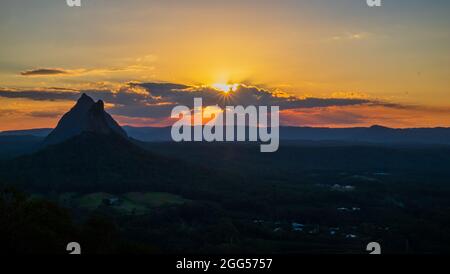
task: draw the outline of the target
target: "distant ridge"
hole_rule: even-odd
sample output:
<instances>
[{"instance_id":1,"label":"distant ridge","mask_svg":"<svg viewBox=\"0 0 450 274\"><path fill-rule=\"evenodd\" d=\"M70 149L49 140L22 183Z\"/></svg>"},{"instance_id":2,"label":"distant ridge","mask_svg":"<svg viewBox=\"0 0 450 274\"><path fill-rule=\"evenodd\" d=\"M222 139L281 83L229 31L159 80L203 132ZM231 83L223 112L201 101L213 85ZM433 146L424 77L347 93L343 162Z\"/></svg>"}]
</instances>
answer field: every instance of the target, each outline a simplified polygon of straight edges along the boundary
<instances>
[{"instance_id":1,"label":"distant ridge","mask_svg":"<svg viewBox=\"0 0 450 274\"><path fill-rule=\"evenodd\" d=\"M2 131L0 132L0 136L28 136L43 137L47 137L53 129L54 128L39 128L35 129L15 130Z\"/></svg>"},{"instance_id":2,"label":"distant ridge","mask_svg":"<svg viewBox=\"0 0 450 274\"><path fill-rule=\"evenodd\" d=\"M71 138L86 132L103 134L107 135L114 134L127 138L127 134L119 125L104 109L104 103L100 100L96 102L90 97L85 94L83 94L72 109L62 117L57 126L46 138L44 142L45 145L61 143Z\"/></svg>"},{"instance_id":3,"label":"distant ridge","mask_svg":"<svg viewBox=\"0 0 450 274\"><path fill-rule=\"evenodd\" d=\"M339 128L324 128L302 127L280 127L280 139L283 141L324 141L356 143L393 144L437 144L450 145L450 128L424 128L394 129L376 125L371 127ZM148 142L154 142L171 141L171 127L160 128L150 127L139 127L123 126L124 130L135 139Z\"/></svg>"},{"instance_id":4,"label":"distant ridge","mask_svg":"<svg viewBox=\"0 0 450 274\"><path fill-rule=\"evenodd\" d=\"M383 126L376 125L369 127L341 128L296 127L280 127L280 139L286 141L319 141L356 142L360 142L380 144L437 144L450 145L450 128L441 127L431 128L412 128L398 129L385 127ZM134 139L146 142L171 142L171 127L143 127L123 126L123 130L125 134ZM47 136L51 129L33 129L29 130L9 131L0 132L0 136L22 136L27 135L39 137L43 137Z\"/></svg>"}]
</instances>

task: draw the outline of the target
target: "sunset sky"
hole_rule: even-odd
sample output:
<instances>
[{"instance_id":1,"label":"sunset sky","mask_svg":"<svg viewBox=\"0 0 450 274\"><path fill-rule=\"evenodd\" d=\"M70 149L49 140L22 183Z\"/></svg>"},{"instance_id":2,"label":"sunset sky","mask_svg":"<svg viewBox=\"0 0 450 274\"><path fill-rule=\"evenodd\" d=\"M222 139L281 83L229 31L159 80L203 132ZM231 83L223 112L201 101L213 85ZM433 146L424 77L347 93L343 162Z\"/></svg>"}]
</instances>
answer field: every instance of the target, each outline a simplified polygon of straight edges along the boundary
<instances>
[{"instance_id":1,"label":"sunset sky","mask_svg":"<svg viewBox=\"0 0 450 274\"><path fill-rule=\"evenodd\" d=\"M195 96L204 97L207 104L224 104L223 84L236 84L225 99L233 104L279 105L281 109L281 123L285 125L325 127L351 127L378 124L391 127L419 127L450 126L450 0L385 0L382 8L369 8L364 0L223 0L82 0L83 8L68 8L64 0L8 0L0 2L0 130L52 127L83 92L105 101L109 112L123 125L160 126L170 125L170 110L177 104L192 104Z\"/></svg>"}]
</instances>

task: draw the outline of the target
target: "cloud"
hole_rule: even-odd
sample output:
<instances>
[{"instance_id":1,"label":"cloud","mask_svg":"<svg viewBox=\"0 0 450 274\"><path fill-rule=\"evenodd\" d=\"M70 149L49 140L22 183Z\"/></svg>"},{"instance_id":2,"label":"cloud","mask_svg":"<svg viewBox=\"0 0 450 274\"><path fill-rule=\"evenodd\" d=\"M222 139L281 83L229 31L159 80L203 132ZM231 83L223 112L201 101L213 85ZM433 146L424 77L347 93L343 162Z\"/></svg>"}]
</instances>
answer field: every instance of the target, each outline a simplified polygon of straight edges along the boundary
<instances>
[{"instance_id":1,"label":"cloud","mask_svg":"<svg viewBox=\"0 0 450 274\"><path fill-rule=\"evenodd\" d=\"M114 74L144 72L148 73L156 69L155 68L152 63L156 57L149 55L150 56L145 56L128 63L113 67L87 68L76 68L72 69L54 68L36 68L23 71L18 74L29 77L65 76L66 77L76 77L94 75L105 75Z\"/></svg>"},{"instance_id":2,"label":"cloud","mask_svg":"<svg viewBox=\"0 0 450 274\"><path fill-rule=\"evenodd\" d=\"M116 116L120 116L122 121L130 121L138 119L140 121L167 121L173 108L177 105L184 105L193 108L194 98L202 98L204 107L217 105L220 107L240 105L247 106L251 105L258 106L279 106L282 112L290 111L288 119L294 119L296 115L308 114L316 116L316 120L331 120L335 123L346 123L357 122L364 118L351 113L340 112L335 118L332 113L326 113L314 112L319 109L359 106L375 107L380 106L399 109L409 107L392 103L373 100L367 97L348 97L338 98L335 93L331 98L297 97L276 90L272 91L249 85L239 85L232 93L227 93L209 86L196 86L171 83L151 83L131 82L121 86L109 88L102 85L88 89L59 88L55 87L47 89L29 90L22 90L0 89L0 97L9 98L21 98L39 101L76 101L82 93L86 93L95 99L101 99L105 101L108 112ZM62 113L51 111L29 113L34 117L57 117Z\"/></svg>"},{"instance_id":3,"label":"cloud","mask_svg":"<svg viewBox=\"0 0 450 274\"><path fill-rule=\"evenodd\" d=\"M333 36L331 40L334 41L354 41L365 40L372 36L372 34L367 32L348 32L341 35L339 35Z\"/></svg>"},{"instance_id":4,"label":"cloud","mask_svg":"<svg viewBox=\"0 0 450 274\"><path fill-rule=\"evenodd\" d=\"M290 96L284 93L275 91L271 91L253 86L245 85L240 85L233 93L225 94L219 90L212 87L206 86L195 87L182 85L170 84L148 83L131 83L130 86L136 86L144 88L148 93L151 98L158 102L168 102L176 104L191 106L193 103L194 98L203 98L203 105L218 105L221 107L228 105L241 105L246 106L250 105L261 106L280 106L281 109L306 108L334 106L340 106L370 103L370 100L358 98L301 98L294 96Z\"/></svg>"},{"instance_id":5,"label":"cloud","mask_svg":"<svg viewBox=\"0 0 450 274\"><path fill-rule=\"evenodd\" d=\"M68 71L66 71L62 69L42 68L39 68L37 69L33 69L21 72L20 71L20 75L25 76L48 76L63 75L68 74Z\"/></svg>"},{"instance_id":6,"label":"cloud","mask_svg":"<svg viewBox=\"0 0 450 274\"><path fill-rule=\"evenodd\" d=\"M204 107L217 105L221 107L237 105L274 106L280 106L281 114L280 118L283 125L300 126L343 127L366 126L377 124L393 127L446 126L450 123L449 117L450 109L446 107L438 107L418 105L407 105L377 99L373 99L366 95L357 93L333 93L329 98L301 97L293 96L277 90L270 90L248 85L241 85L233 92L227 94L212 87L187 85L172 83L152 83L133 82L125 84L111 85L107 83L88 84L78 89L73 88L57 87L30 89L18 89L0 88L0 100L4 98L32 100L37 102L23 102L17 101L14 109L10 109L10 104L0 106L0 120L2 128L16 128L16 121L20 121L22 127L32 127L53 126L59 117L79 98L82 93L86 93L97 100L101 99L105 101L107 110L123 125L148 126L169 126L174 122L169 117L174 106L181 105L192 106L194 98L202 97Z\"/></svg>"},{"instance_id":7,"label":"cloud","mask_svg":"<svg viewBox=\"0 0 450 274\"><path fill-rule=\"evenodd\" d=\"M28 116L39 118L56 118L61 116L65 113L62 111L33 111L29 113L28 112Z\"/></svg>"}]
</instances>

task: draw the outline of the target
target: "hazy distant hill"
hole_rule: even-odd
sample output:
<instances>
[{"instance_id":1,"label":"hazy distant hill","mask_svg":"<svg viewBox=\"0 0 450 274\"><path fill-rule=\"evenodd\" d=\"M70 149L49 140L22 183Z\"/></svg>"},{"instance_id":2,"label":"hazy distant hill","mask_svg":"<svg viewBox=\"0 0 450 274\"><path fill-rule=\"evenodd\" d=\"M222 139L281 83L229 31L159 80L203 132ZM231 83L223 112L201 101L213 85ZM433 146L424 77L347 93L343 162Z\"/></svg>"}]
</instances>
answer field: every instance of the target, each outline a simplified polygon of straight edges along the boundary
<instances>
[{"instance_id":1,"label":"hazy distant hill","mask_svg":"<svg viewBox=\"0 0 450 274\"><path fill-rule=\"evenodd\" d=\"M44 138L36 136L28 135L0 135L0 159L11 158L18 156L22 154L29 153L34 151L38 149Z\"/></svg>"},{"instance_id":2,"label":"hazy distant hill","mask_svg":"<svg viewBox=\"0 0 450 274\"><path fill-rule=\"evenodd\" d=\"M450 128L423 128L395 129L378 126L374 126L367 128L363 127L353 128L322 128L300 127L280 127L280 139L287 141L332 141L366 143L387 144L450 144ZM142 127L124 126L123 129L130 138L146 142L162 142L171 141L171 127ZM0 132L0 136L27 135L42 137L47 136L51 129L34 129L30 130L10 131Z\"/></svg>"},{"instance_id":3,"label":"hazy distant hill","mask_svg":"<svg viewBox=\"0 0 450 274\"><path fill-rule=\"evenodd\" d=\"M298 127L280 127L280 139L285 141L289 140L294 141L335 141L348 142L388 144L450 144L450 128L422 128L400 129L394 129L378 126L373 126L369 128L320 128ZM171 141L170 127L161 128L143 127L137 127L125 126L124 129L130 136L136 139L149 142L162 141Z\"/></svg>"},{"instance_id":4,"label":"hazy distant hill","mask_svg":"<svg viewBox=\"0 0 450 274\"><path fill-rule=\"evenodd\" d=\"M0 132L0 136L27 136L43 137L47 137L49 134L53 129L51 128L43 128L41 129L19 130L4 131Z\"/></svg>"},{"instance_id":5,"label":"hazy distant hill","mask_svg":"<svg viewBox=\"0 0 450 274\"><path fill-rule=\"evenodd\" d=\"M281 128L281 138L285 140L303 140L322 141L327 140L334 141L357 142L382 143L407 143L430 144L450 144L450 128L421 128L399 129L395 129L379 126L374 126L367 128L337 128L333 129L329 128L285 127Z\"/></svg>"}]
</instances>

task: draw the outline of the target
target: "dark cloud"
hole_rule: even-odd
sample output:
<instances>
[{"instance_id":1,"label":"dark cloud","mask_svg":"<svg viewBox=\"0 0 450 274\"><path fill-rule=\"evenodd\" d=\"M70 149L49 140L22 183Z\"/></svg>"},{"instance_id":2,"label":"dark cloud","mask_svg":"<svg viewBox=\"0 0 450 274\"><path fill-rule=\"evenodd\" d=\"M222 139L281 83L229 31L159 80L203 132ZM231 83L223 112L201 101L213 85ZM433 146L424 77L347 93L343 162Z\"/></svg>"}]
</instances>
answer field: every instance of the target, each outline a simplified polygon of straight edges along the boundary
<instances>
[{"instance_id":1,"label":"dark cloud","mask_svg":"<svg viewBox=\"0 0 450 274\"><path fill-rule=\"evenodd\" d=\"M280 94L252 86L240 85L237 90L227 95L221 91L210 87L194 87L183 85L152 83L131 83L129 88L139 87L143 88L148 93L145 97L144 101L149 104L153 104L152 108L157 111L151 115L165 116L169 115L172 108L176 105L184 105L192 107L194 98L202 98L204 106L213 105L218 105L222 108L229 105L240 105L247 106L251 105L258 106L279 106L281 110L304 108L310 108L336 106L346 106L368 104L372 101L365 99L327 98L300 98L292 96L281 96ZM114 110L119 112L123 115L131 115L144 116L148 115L148 105L137 104L133 106L132 110L128 107Z\"/></svg>"},{"instance_id":2,"label":"dark cloud","mask_svg":"<svg viewBox=\"0 0 450 274\"><path fill-rule=\"evenodd\" d=\"M64 70L60 69L41 68L37 69L35 69L24 71L20 73L23 76L45 76L58 75L67 74L68 72Z\"/></svg>"},{"instance_id":3,"label":"dark cloud","mask_svg":"<svg viewBox=\"0 0 450 274\"><path fill-rule=\"evenodd\" d=\"M320 108L336 106L352 106L357 105L384 104L379 102L364 99L342 98L300 98L271 91L252 86L244 85L240 85L236 90L228 94L216 89L210 87L204 86L199 87L169 83L129 83L118 90L113 91L104 89L100 90L76 90L70 89L52 88L48 90L26 90L20 91L0 89L0 97L15 98L26 98L34 100L77 100L81 93L86 93L95 99L102 99L107 103L113 105L107 109L112 114L130 117L143 118L161 118L170 116L172 110L174 106L179 105L193 106L194 98L203 98L203 106L219 105L220 107L238 105L249 106L247 105L264 106L279 106L281 110Z\"/></svg>"},{"instance_id":4,"label":"dark cloud","mask_svg":"<svg viewBox=\"0 0 450 274\"><path fill-rule=\"evenodd\" d=\"M222 107L226 105L241 105L246 106L250 105L261 106L279 106L283 109L304 108L335 106L343 106L369 103L372 101L365 99L352 99L330 98L300 98L293 96L281 96L277 93L255 87L254 86L240 85L237 90L228 95L224 95L222 91L209 87L192 87L181 85L146 83L132 83L131 86L139 86L145 88L151 97L156 98L161 101L166 101L187 106L192 105L194 98L202 98L204 105L213 105L217 104Z\"/></svg>"},{"instance_id":5,"label":"dark cloud","mask_svg":"<svg viewBox=\"0 0 450 274\"><path fill-rule=\"evenodd\" d=\"M64 114L63 112L59 111L34 111L27 114L32 117L43 118L55 118L59 117Z\"/></svg>"}]
</instances>

